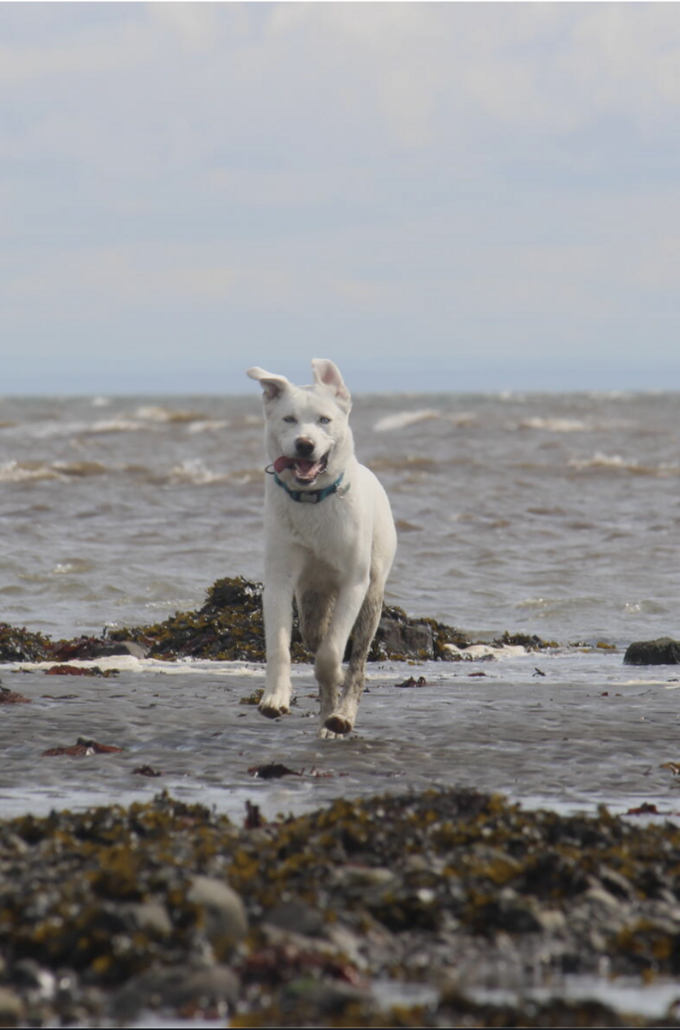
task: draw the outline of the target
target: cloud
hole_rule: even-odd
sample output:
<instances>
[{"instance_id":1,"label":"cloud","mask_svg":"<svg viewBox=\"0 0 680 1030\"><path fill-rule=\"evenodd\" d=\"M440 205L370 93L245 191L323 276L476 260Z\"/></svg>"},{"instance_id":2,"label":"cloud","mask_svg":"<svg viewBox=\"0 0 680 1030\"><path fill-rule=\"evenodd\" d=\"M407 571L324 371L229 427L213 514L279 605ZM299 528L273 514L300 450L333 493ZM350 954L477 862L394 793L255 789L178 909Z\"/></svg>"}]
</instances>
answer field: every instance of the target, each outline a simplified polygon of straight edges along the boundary
<instances>
[{"instance_id":1,"label":"cloud","mask_svg":"<svg viewBox=\"0 0 680 1030\"><path fill-rule=\"evenodd\" d=\"M173 332L180 316L218 326L232 318L262 337L289 333L289 346L304 347L327 325L361 354L366 341L412 340L433 351L471 340L481 362L509 346L532 361L550 337L586 356L602 339L629 339L654 317L659 349L678 336L672 304L680 213L676 146L680 93L680 6L673 4L134 3L94 5L0 5L0 228L0 302L13 332L30 348L38 322L87 326L88 320L148 316Z\"/></svg>"}]
</instances>

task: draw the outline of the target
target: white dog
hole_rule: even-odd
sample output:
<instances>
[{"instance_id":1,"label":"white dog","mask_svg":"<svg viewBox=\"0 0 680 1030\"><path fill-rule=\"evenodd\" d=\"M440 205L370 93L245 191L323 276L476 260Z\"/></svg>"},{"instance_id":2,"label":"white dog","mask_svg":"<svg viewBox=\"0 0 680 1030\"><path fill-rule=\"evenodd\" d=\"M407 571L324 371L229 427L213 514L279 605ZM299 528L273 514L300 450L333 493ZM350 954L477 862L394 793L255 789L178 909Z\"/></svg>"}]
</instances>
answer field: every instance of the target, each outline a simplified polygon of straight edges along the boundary
<instances>
[{"instance_id":1,"label":"white dog","mask_svg":"<svg viewBox=\"0 0 680 1030\"><path fill-rule=\"evenodd\" d=\"M261 384L264 394L266 452L271 460L265 498L265 582L263 600L267 658L266 689L259 707L262 714L274 718L290 711L290 650L293 596L296 601L304 644L315 654L315 671L320 693L320 737L341 737L353 729L364 683L366 657L381 616L385 582L396 550L396 533L387 494L371 471L357 462L348 417L351 407L351 397L336 366L328 359L313 359L314 385L299 387L256 366L246 373ZM342 663L349 635L353 633L351 657L345 677Z\"/></svg>"}]
</instances>

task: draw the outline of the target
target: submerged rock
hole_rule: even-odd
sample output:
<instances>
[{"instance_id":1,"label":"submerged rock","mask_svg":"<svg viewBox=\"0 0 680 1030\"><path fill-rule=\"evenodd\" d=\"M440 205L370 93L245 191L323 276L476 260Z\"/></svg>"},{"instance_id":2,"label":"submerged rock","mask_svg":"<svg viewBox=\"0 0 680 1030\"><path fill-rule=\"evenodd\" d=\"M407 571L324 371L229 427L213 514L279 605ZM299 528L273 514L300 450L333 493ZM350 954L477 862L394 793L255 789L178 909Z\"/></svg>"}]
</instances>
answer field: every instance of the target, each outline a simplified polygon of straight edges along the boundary
<instances>
[{"instance_id":1,"label":"submerged rock","mask_svg":"<svg viewBox=\"0 0 680 1030\"><path fill-rule=\"evenodd\" d=\"M680 641L667 637L663 637L654 640L631 643L624 654L624 664L635 665L669 665L680 664Z\"/></svg>"}]
</instances>

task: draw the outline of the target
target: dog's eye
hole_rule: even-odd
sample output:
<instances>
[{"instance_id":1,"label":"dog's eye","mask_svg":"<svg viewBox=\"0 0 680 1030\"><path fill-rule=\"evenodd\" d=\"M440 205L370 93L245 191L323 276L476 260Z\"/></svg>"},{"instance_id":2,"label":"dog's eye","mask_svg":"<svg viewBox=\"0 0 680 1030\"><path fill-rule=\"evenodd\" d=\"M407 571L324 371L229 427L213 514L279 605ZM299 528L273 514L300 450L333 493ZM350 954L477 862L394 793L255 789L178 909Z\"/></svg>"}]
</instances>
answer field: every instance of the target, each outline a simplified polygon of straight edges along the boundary
<instances>
[{"instance_id":1,"label":"dog's eye","mask_svg":"<svg viewBox=\"0 0 680 1030\"><path fill-rule=\"evenodd\" d=\"M332 420L328 417L322 416L318 420L320 424L329 424Z\"/></svg>"},{"instance_id":2,"label":"dog's eye","mask_svg":"<svg viewBox=\"0 0 680 1030\"><path fill-rule=\"evenodd\" d=\"M296 424L298 419L294 416L290 415L285 417L284 416L283 421L290 424Z\"/></svg>"}]
</instances>

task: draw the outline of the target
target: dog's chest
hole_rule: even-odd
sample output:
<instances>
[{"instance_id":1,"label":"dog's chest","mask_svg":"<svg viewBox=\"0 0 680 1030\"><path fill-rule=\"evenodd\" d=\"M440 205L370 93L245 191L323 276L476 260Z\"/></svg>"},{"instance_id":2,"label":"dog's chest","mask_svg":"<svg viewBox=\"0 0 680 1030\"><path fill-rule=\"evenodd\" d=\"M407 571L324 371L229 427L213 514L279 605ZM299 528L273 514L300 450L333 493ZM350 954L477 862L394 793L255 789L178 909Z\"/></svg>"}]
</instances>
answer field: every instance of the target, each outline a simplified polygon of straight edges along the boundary
<instances>
[{"instance_id":1,"label":"dog's chest","mask_svg":"<svg viewBox=\"0 0 680 1030\"><path fill-rule=\"evenodd\" d=\"M340 563L351 558L356 549L360 534L355 511L348 497L336 494L316 504L296 502L282 493L269 496L267 504L267 532L271 542L300 546L327 562L333 557Z\"/></svg>"}]
</instances>

